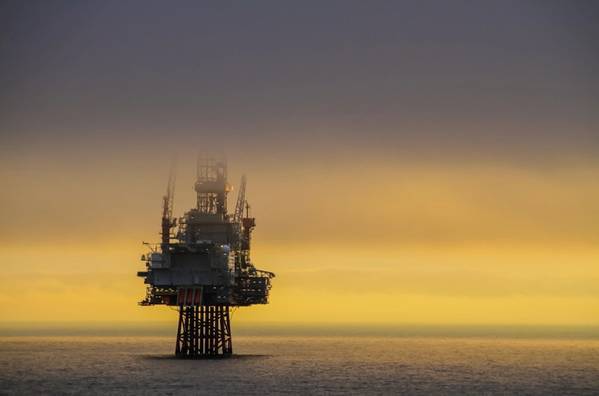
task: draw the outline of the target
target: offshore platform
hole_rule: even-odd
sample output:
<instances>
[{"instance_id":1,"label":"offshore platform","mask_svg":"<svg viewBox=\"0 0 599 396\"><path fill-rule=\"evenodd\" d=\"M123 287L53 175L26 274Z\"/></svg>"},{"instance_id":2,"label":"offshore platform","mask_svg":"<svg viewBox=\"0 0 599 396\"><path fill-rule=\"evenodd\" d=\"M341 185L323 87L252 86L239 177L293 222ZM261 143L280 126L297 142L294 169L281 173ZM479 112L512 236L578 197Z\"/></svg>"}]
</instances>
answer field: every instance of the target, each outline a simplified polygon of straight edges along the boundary
<instances>
[{"instance_id":1,"label":"offshore platform","mask_svg":"<svg viewBox=\"0 0 599 396\"><path fill-rule=\"evenodd\" d=\"M179 315L175 354L182 358L199 358L226 357L232 355L232 342L230 308L258 304L267 304L273 273L256 269L250 259L250 247L251 233L255 226L255 219L249 215L249 206L245 197L246 181L245 174L241 179L234 214L229 214L227 210L227 195L232 189L227 180L227 166L224 160L199 158L197 165L197 177L194 187L197 197L197 205L178 219L173 217L173 207L175 176L171 170L166 193L163 199L161 227L161 243L148 244L150 251L142 256L147 270L138 272L147 286L146 296L139 305L164 305L177 307Z\"/></svg>"}]
</instances>

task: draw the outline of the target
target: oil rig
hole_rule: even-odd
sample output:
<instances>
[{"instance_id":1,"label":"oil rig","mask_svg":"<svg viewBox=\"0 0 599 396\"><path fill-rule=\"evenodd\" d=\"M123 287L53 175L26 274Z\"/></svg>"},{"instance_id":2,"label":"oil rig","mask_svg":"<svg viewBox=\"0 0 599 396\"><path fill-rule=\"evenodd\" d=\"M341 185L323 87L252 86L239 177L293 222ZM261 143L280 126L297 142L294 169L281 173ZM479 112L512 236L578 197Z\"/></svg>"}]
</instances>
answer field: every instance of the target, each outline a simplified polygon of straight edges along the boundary
<instances>
[{"instance_id":1,"label":"oil rig","mask_svg":"<svg viewBox=\"0 0 599 396\"><path fill-rule=\"evenodd\" d=\"M162 200L161 243L147 244L150 251L142 256L146 269L137 273L147 286L146 296L139 304L143 306L162 305L177 307L179 316L175 352L176 356L182 358L204 358L227 357L232 355L232 342L230 308L258 304L267 304L273 273L256 269L250 259L250 242L255 220L249 213L250 207L245 198L246 182L245 174L241 179L234 214L229 214L227 210L227 194L233 189L227 181L227 163L223 160L199 158L197 165L197 177L194 187L197 197L196 207L189 210L180 218L173 218L173 208L175 177L171 169L166 193Z\"/></svg>"}]
</instances>

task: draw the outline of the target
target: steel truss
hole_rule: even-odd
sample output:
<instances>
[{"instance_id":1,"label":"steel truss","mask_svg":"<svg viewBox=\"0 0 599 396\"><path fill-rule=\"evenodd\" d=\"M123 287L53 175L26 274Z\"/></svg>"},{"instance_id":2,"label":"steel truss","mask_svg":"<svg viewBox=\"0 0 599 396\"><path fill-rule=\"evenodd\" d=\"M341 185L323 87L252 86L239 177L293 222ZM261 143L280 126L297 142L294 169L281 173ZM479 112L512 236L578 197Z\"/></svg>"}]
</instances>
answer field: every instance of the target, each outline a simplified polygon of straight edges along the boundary
<instances>
[{"instance_id":1,"label":"steel truss","mask_svg":"<svg viewBox=\"0 0 599 396\"><path fill-rule=\"evenodd\" d=\"M229 306L223 305L210 306L204 305L179 305L179 319L175 355L180 358L217 358L228 357L232 355L232 344L229 309Z\"/></svg>"}]
</instances>

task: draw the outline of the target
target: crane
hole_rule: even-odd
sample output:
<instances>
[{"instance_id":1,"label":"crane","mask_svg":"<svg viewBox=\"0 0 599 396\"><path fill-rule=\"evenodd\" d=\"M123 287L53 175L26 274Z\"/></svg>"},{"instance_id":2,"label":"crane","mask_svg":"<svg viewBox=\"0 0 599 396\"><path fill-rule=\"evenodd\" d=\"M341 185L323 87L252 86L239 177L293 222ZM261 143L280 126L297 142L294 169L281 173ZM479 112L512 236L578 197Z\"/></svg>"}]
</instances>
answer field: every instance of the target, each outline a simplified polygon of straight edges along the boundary
<instances>
[{"instance_id":1,"label":"crane","mask_svg":"<svg viewBox=\"0 0 599 396\"><path fill-rule=\"evenodd\" d=\"M174 164L172 164L170 169L169 176L166 193L163 197L163 207L161 227L161 234L162 238L161 241L163 246L169 245L170 240L170 229L175 225L176 221L173 217L173 207L175 186L176 174L175 176Z\"/></svg>"},{"instance_id":2,"label":"crane","mask_svg":"<svg viewBox=\"0 0 599 396\"><path fill-rule=\"evenodd\" d=\"M246 205L245 195L246 183L246 176L242 175L238 194L236 206L234 215L233 222L240 223L243 216L243 211Z\"/></svg>"}]
</instances>

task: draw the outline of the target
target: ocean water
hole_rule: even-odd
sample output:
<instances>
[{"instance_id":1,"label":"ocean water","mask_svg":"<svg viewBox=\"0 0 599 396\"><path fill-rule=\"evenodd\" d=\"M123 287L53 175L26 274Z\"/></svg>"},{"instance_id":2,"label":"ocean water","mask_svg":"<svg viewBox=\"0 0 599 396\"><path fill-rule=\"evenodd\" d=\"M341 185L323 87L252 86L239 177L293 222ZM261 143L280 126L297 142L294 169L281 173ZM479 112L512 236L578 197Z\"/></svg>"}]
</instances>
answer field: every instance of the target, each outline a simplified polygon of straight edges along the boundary
<instances>
[{"instance_id":1,"label":"ocean water","mask_svg":"<svg viewBox=\"0 0 599 396\"><path fill-rule=\"evenodd\" d=\"M536 340L483 338L383 337L234 337L235 356L229 359L213 360L179 360L172 358L174 338L170 337L0 337L0 393L7 394L200 394L450 394L599 395L599 340Z\"/></svg>"}]
</instances>

